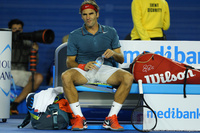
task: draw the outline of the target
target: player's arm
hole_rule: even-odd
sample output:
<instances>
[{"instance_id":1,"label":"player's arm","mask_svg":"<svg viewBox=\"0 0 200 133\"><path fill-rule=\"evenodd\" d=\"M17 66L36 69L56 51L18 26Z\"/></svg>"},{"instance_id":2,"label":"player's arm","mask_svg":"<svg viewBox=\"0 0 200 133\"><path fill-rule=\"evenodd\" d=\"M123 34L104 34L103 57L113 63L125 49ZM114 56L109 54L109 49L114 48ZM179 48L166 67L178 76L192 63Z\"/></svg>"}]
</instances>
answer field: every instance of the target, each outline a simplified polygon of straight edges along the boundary
<instances>
[{"instance_id":1,"label":"player's arm","mask_svg":"<svg viewBox=\"0 0 200 133\"><path fill-rule=\"evenodd\" d=\"M67 68L79 67L80 68L86 71L90 70L95 68L95 64L94 66L95 61L91 61L86 64L79 64L75 61L76 57L77 56L67 56L66 65L67 63Z\"/></svg>"},{"instance_id":2,"label":"player's arm","mask_svg":"<svg viewBox=\"0 0 200 133\"><path fill-rule=\"evenodd\" d=\"M113 57L115 61L122 64L124 61L124 57L121 51L121 48L116 48L118 49L112 49L114 50L108 49L106 50L103 55L106 57L104 58L108 58Z\"/></svg>"},{"instance_id":3,"label":"player's arm","mask_svg":"<svg viewBox=\"0 0 200 133\"><path fill-rule=\"evenodd\" d=\"M66 62L67 68L69 68L78 67L78 63L75 61L76 57L77 56L67 56Z\"/></svg>"}]
</instances>

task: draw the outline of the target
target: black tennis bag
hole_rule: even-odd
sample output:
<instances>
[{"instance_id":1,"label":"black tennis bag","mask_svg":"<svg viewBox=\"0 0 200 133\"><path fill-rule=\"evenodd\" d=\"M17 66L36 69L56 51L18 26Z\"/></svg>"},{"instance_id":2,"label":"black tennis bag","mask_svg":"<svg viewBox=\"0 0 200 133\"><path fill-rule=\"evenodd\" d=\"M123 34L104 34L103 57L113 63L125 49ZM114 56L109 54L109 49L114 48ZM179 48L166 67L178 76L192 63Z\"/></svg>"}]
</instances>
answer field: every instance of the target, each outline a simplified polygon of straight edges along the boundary
<instances>
[{"instance_id":1,"label":"black tennis bag","mask_svg":"<svg viewBox=\"0 0 200 133\"><path fill-rule=\"evenodd\" d=\"M66 129L68 126L70 122L69 119L69 114L66 112L60 109L58 104L52 104L48 106L46 112L42 113L42 114L38 120L33 117L31 117L31 123L33 128L38 129L43 129L45 130L50 129L48 130L57 129Z\"/></svg>"},{"instance_id":2,"label":"black tennis bag","mask_svg":"<svg viewBox=\"0 0 200 133\"><path fill-rule=\"evenodd\" d=\"M32 127L35 129L45 130L60 129L65 129L71 124L70 120L72 119L72 112L68 102L66 99L60 99L56 102L48 106L45 112L41 113L34 112L34 109L32 109L32 105L34 98L34 94L32 94L28 97L27 101L27 105L28 111L27 115L21 125L18 126L18 128L22 128L29 124L31 122Z\"/></svg>"}]
</instances>

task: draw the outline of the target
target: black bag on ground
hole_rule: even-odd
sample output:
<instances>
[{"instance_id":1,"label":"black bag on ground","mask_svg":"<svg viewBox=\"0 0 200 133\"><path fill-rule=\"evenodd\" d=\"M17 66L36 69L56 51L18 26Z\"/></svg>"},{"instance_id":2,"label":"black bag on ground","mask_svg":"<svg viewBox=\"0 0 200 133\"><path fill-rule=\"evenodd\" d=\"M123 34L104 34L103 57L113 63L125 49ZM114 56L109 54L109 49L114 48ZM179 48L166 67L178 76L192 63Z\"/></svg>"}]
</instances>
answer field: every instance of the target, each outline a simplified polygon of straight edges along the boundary
<instances>
[{"instance_id":1,"label":"black bag on ground","mask_svg":"<svg viewBox=\"0 0 200 133\"><path fill-rule=\"evenodd\" d=\"M68 113L60 109L59 110L59 105L57 104L52 104L48 106L46 112L42 113L42 114L38 120L37 120L32 117L31 118L31 123L33 128L38 129L66 129L68 127L70 120L69 122L69 118Z\"/></svg>"},{"instance_id":2,"label":"black bag on ground","mask_svg":"<svg viewBox=\"0 0 200 133\"><path fill-rule=\"evenodd\" d=\"M59 108L59 104L62 104L60 103L55 103L48 106L45 112L41 113L38 113L34 112L34 109L32 109L32 105L34 98L34 94L30 94L27 100L27 106L29 113L28 111L27 115L21 125L18 126L18 128L22 128L29 124L30 121L32 126L35 129L45 130L60 129L65 129L69 126L70 122L70 120L71 114L64 111ZM64 100L65 99L61 99L57 101ZM63 102L68 102L66 101L65 101Z\"/></svg>"}]
</instances>

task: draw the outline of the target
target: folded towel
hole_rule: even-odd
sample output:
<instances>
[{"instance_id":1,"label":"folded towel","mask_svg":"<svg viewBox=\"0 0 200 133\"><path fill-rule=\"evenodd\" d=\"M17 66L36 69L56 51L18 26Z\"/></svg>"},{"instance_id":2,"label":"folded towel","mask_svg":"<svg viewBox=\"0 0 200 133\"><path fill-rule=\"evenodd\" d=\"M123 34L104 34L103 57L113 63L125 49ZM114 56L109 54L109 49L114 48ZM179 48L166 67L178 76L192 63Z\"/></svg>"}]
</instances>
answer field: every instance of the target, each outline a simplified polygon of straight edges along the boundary
<instances>
[{"instance_id":1,"label":"folded towel","mask_svg":"<svg viewBox=\"0 0 200 133\"><path fill-rule=\"evenodd\" d=\"M55 98L58 94L63 93L63 87L58 87L54 88L48 88L47 90L43 90L38 93L37 92L34 96L34 100L32 108L36 111L35 112L41 113L39 112L45 112L47 108L48 105L53 104Z\"/></svg>"}]
</instances>

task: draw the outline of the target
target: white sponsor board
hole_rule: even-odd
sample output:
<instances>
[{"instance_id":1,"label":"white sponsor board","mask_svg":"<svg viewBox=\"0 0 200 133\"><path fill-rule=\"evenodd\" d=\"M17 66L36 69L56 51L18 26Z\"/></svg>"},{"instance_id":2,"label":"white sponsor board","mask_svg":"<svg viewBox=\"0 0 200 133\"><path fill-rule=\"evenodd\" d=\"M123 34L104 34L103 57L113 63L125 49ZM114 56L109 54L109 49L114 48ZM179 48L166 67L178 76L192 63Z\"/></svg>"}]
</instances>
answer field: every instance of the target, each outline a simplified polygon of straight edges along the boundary
<instances>
[{"instance_id":1,"label":"white sponsor board","mask_svg":"<svg viewBox=\"0 0 200 133\"><path fill-rule=\"evenodd\" d=\"M146 94L144 95L145 99L149 105L155 112L157 116L158 120L157 126L156 126L155 130L173 130L196 131L200 131L200 125L199 127L200 121L200 99L199 95L187 95L187 98L184 98L183 95L159 94Z\"/></svg>"},{"instance_id":2,"label":"white sponsor board","mask_svg":"<svg viewBox=\"0 0 200 133\"><path fill-rule=\"evenodd\" d=\"M163 56L174 60L179 62L187 64L196 68L200 68L200 41L134 41L128 40L130 41L120 40L121 46L122 46L121 49L124 55L124 63L119 65L120 68L128 68L130 64L134 59L136 57L144 51L147 51L158 54Z\"/></svg>"},{"instance_id":3,"label":"white sponsor board","mask_svg":"<svg viewBox=\"0 0 200 133\"><path fill-rule=\"evenodd\" d=\"M0 118L9 118L10 112L10 80L11 76L10 71L11 73L11 50L12 32L10 30L2 29L0 29Z\"/></svg>"}]
</instances>

